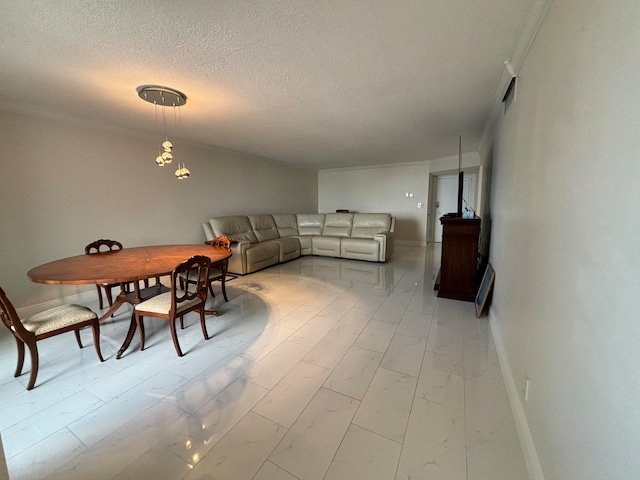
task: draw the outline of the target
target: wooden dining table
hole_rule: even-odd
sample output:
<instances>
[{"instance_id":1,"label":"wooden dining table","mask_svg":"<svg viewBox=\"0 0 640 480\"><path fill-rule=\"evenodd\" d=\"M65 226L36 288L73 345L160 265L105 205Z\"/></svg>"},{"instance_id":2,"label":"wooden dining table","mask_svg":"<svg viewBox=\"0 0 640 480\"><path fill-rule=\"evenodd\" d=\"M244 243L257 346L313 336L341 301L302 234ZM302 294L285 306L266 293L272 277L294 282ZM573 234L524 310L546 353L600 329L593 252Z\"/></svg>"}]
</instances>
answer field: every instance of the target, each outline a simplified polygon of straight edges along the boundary
<instances>
[{"instance_id":1,"label":"wooden dining table","mask_svg":"<svg viewBox=\"0 0 640 480\"><path fill-rule=\"evenodd\" d=\"M105 314L100 317L100 321L110 318L125 302L134 305L154 296L170 290L158 281L153 285L146 288L139 288L138 282L171 274L173 270L178 264L195 255L203 255L210 258L212 263L221 261L231 256L231 250L204 244L176 244L125 248L121 250L103 252L89 255L85 254L61 259L40 265L31 269L27 274L30 280L37 283L60 285L108 284L133 282L134 292L122 291ZM136 328L135 316L132 312L130 325L124 342L116 355L117 359L121 358L133 339ZM209 310L207 314L218 314Z\"/></svg>"}]
</instances>

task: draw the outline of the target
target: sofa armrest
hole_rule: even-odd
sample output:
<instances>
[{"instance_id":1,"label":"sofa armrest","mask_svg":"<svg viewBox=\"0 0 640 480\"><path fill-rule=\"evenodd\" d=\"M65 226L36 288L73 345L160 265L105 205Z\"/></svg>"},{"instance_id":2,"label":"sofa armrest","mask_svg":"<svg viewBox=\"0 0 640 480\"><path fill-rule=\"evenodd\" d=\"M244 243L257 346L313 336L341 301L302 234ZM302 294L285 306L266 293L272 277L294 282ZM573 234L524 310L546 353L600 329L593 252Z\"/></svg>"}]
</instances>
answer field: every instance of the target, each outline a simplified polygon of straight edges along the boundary
<instances>
[{"instance_id":1,"label":"sofa armrest","mask_svg":"<svg viewBox=\"0 0 640 480\"><path fill-rule=\"evenodd\" d=\"M384 262L388 260L392 256L394 249L394 232L385 232L381 233L378 233L373 236L375 240L380 243L380 248L379 250L380 254L379 261Z\"/></svg>"},{"instance_id":2,"label":"sofa armrest","mask_svg":"<svg viewBox=\"0 0 640 480\"><path fill-rule=\"evenodd\" d=\"M202 223L202 225L205 235L206 241L212 241L215 237L213 230L210 224L208 222L206 223Z\"/></svg>"},{"instance_id":3,"label":"sofa armrest","mask_svg":"<svg viewBox=\"0 0 640 480\"><path fill-rule=\"evenodd\" d=\"M248 269L246 262L246 250L251 247L252 243L247 240L233 241L231 247L232 255L229 259L228 270L231 273L243 275L247 273Z\"/></svg>"}]
</instances>

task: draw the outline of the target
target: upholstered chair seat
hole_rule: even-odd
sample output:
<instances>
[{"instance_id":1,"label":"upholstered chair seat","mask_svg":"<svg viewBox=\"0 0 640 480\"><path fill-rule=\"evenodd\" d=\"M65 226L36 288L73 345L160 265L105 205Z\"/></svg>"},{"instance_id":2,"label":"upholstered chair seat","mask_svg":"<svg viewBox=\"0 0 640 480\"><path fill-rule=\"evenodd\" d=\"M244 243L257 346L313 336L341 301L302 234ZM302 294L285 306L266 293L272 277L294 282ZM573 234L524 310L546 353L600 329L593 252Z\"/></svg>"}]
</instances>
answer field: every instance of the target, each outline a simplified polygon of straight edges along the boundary
<instances>
[{"instance_id":1,"label":"upholstered chair seat","mask_svg":"<svg viewBox=\"0 0 640 480\"><path fill-rule=\"evenodd\" d=\"M73 304L56 307L36 314L22 321L22 323L25 329L36 335L40 335L71 326L76 324L93 320L98 318L96 314L92 310L87 307Z\"/></svg>"},{"instance_id":2,"label":"upholstered chair seat","mask_svg":"<svg viewBox=\"0 0 640 480\"><path fill-rule=\"evenodd\" d=\"M148 313L165 314L169 314L171 307L173 293L169 291L151 298L137 305L136 304L136 309L143 310ZM176 315L180 315L181 313L201 304L200 296L195 298L186 300L176 306ZM185 290L177 289L176 294L179 298L185 296Z\"/></svg>"}]
</instances>

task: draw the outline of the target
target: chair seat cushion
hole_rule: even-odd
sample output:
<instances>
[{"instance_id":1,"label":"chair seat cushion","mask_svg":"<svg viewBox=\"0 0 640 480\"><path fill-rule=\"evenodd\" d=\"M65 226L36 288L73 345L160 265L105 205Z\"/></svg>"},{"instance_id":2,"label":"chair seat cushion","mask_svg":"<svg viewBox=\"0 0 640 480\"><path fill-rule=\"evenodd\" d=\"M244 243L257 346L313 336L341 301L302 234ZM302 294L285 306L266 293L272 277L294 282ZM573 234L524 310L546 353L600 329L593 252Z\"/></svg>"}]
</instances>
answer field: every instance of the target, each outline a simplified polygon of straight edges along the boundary
<instances>
[{"instance_id":1,"label":"chair seat cushion","mask_svg":"<svg viewBox=\"0 0 640 480\"><path fill-rule=\"evenodd\" d=\"M165 292L165 293L158 295L136 305L135 304L135 309L139 311L162 314L168 314L171 307L172 296L172 292ZM177 305L176 315L179 315L183 311L202 303L200 297L196 297L196 298L182 302ZM175 294L179 297L184 295L184 291L177 289Z\"/></svg>"},{"instance_id":2,"label":"chair seat cushion","mask_svg":"<svg viewBox=\"0 0 640 480\"><path fill-rule=\"evenodd\" d=\"M86 307L74 304L58 306L57 307L35 314L22 322L25 328L36 335L44 334L59 329L95 319L97 319L97 315L90 309Z\"/></svg>"}]
</instances>

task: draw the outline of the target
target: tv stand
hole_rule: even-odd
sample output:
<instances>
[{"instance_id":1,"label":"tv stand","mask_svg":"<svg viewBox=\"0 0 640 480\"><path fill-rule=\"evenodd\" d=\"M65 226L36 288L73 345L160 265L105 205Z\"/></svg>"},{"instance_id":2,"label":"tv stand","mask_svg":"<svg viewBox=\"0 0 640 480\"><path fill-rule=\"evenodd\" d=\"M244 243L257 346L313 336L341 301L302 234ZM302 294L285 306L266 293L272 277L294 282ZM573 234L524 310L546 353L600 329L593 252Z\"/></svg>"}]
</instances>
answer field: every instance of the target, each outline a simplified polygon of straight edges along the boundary
<instances>
[{"instance_id":1,"label":"tv stand","mask_svg":"<svg viewBox=\"0 0 640 480\"><path fill-rule=\"evenodd\" d=\"M439 219L443 227L441 266L434 288L438 289L438 297L469 301L474 301L476 296L478 260L478 250L481 220L477 217L472 219L444 216Z\"/></svg>"}]
</instances>

